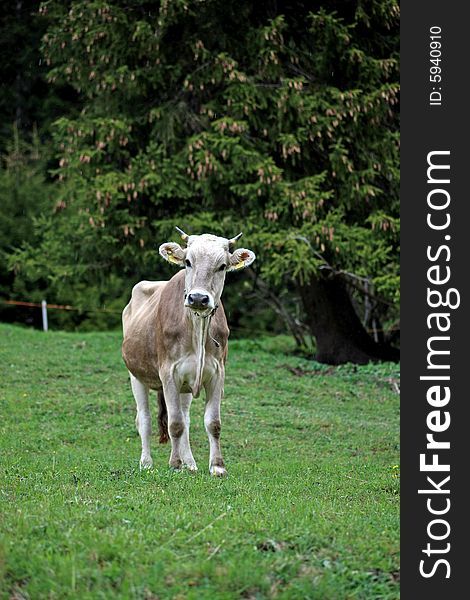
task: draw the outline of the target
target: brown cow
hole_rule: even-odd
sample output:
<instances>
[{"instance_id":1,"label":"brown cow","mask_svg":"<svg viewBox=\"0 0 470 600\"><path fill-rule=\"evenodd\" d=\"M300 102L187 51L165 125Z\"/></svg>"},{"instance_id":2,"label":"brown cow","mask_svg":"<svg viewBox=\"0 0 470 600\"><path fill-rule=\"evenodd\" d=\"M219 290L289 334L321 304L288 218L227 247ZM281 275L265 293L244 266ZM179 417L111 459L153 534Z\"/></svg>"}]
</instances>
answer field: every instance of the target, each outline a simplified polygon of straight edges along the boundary
<instances>
[{"instance_id":1,"label":"brown cow","mask_svg":"<svg viewBox=\"0 0 470 600\"><path fill-rule=\"evenodd\" d=\"M142 441L141 468L149 468L153 465L150 450L151 420L148 397L150 388L158 391L160 442L166 442L170 437L172 446L169 465L177 469L185 467L192 471L198 470L189 443L190 407L193 397L198 397L202 388L205 388L206 400L204 421L210 444L209 470L212 475L222 476L226 474L220 447L220 405L223 394L225 364L229 331L221 300L226 272L244 269L256 259L253 251L242 248L231 252L231 247L241 234L232 240L208 234L188 236L179 230L187 244L186 249L173 242L162 244L159 251L165 260L185 268L167 281L142 281L133 288L131 300L123 312L123 327L124 337L122 349L124 361L130 373L132 389L137 405L136 425Z\"/></svg>"}]
</instances>

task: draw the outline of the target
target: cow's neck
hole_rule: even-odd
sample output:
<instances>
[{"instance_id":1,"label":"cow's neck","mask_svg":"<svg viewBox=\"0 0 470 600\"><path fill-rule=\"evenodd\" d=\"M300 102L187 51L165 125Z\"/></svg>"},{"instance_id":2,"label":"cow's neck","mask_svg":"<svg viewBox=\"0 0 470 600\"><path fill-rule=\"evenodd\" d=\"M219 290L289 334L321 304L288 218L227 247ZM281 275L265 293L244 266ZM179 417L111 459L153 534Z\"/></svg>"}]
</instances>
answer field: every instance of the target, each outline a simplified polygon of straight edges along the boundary
<instances>
[{"instance_id":1,"label":"cow's neck","mask_svg":"<svg viewBox=\"0 0 470 600\"><path fill-rule=\"evenodd\" d=\"M212 315L205 318L196 315L189 311L189 319L191 324L192 338L192 343L196 359L196 371L193 388L193 396L198 398L202 387L202 382L205 362L206 344L211 319Z\"/></svg>"}]
</instances>

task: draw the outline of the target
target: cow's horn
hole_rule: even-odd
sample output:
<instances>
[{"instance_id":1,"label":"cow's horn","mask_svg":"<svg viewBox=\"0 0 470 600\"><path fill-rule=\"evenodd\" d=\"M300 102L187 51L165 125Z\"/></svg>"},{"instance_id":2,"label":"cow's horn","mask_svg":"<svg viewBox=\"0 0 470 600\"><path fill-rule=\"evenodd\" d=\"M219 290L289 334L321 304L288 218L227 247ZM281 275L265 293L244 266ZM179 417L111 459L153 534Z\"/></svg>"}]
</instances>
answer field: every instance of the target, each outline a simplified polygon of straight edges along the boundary
<instances>
[{"instance_id":1,"label":"cow's horn","mask_svg":"<svg viewBox=\"0 0 470 600\"><path fill-rule=\"evenodd\" d=\"M234 245L236 242L243 234L241 231L238 235L233 238L229 240L229 245Z\"/></svg>"},{"instance_id":2,"label":"cow's horn","mask_svg":"<svg viewBox=\"0 0 470 600\"><path fill-rule=\"evenodd\" d=\"M189 237L183 230L178 227L175 227L175 228L180 234L183 241L187 241L188 237Z\"/></svg>"}]
</instances>

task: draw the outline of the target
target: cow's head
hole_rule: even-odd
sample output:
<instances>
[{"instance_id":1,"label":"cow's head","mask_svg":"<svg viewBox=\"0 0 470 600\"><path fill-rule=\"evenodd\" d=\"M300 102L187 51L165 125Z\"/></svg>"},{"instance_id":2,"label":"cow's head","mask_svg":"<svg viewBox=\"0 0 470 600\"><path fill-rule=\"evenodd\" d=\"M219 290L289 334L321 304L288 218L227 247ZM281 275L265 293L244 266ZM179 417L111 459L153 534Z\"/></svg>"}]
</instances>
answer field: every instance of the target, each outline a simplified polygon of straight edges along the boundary
<instances>
[{"instance_id":1,"label":"cow's head","mask_svg":"<svg viewBox=\"0 0 470 600\"><path fill-rule=\"evenodd\" d=\"M187 245L185 248L174 242L165 243L160 246L159 251L162 257L169 262L185 268L185 288L184 305L201 316L208 316L218 306L224 285L226 273L243 269L251 264L256 258L252 251L244 248L240 248L232 252L232 247L241 234L230 240L210 234L194 235L189 236L177 228Z\"/></svg>"}]
</instances>

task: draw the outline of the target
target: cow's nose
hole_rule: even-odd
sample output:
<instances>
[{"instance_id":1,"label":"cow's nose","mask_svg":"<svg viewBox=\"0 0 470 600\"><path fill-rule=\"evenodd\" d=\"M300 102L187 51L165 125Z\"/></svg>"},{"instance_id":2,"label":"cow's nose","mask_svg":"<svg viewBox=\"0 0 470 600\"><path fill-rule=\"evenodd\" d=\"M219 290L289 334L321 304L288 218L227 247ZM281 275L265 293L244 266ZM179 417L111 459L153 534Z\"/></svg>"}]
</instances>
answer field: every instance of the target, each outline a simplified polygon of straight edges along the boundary
<instances>
[{"instance_id":1,"label":"cow's nose","mask_svg":"<svg viewBox=\"0 0 470 600\"><path fill-rule=\"evenodd\" d=\"M210 300L208 295L199 293L191 293L188 297L188 303L190 307L197 308L206 308L208 305Z\"/></svg>"}]
</instances>

